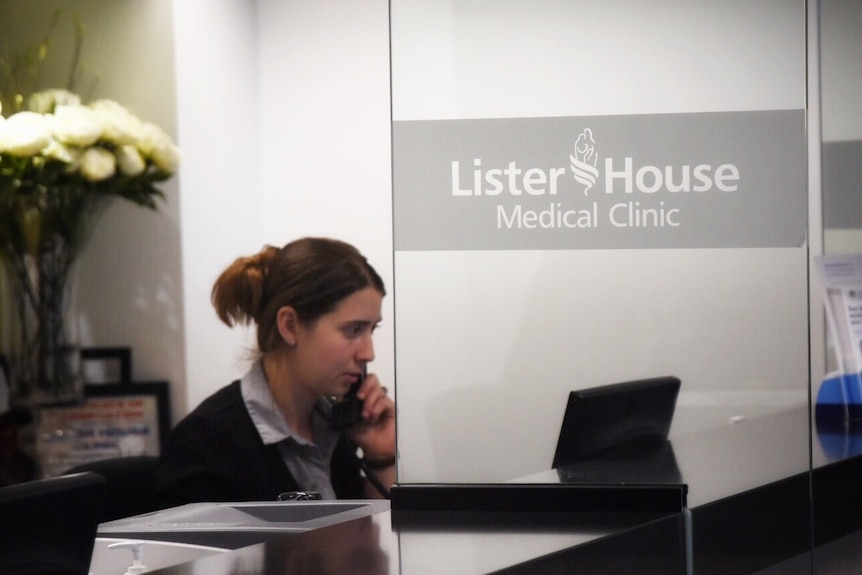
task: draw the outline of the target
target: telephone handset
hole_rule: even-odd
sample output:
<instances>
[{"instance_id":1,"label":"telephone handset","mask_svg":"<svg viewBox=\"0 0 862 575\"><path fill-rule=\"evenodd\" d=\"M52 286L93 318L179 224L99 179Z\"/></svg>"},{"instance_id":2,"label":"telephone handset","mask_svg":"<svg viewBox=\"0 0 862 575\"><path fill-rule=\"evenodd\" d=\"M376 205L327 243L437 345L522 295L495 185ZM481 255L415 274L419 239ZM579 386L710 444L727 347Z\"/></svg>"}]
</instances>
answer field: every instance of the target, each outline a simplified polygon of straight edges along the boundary
<instances>
[{"instance_id":1,"label":"telephone handset","mask_svg":"<svg viewBox=\"0 0 862 575\"><path fill-rule=\"evenodd\" d=\"M332 405L331 420L332 427L336 430L342 431L358 423L362 420L362 411L365 403L356 396L356 395L365 378L366 372L365 367L362 374L357 381L352 385L342 400Z\"/></svg>"}]
</instances>

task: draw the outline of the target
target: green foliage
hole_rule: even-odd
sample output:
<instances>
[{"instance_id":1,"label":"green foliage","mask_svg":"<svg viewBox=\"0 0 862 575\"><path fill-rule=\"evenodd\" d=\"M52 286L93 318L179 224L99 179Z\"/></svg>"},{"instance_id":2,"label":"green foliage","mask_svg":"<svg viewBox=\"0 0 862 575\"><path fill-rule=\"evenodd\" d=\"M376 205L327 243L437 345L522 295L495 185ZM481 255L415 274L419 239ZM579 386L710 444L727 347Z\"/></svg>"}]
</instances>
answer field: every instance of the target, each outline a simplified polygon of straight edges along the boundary
<instances>
[{"instance_id":1,"label":"green foliage","mask_svg":"<svg viewBox=\"0 0 862 575\"><path fill-rule=\"evenodd\" d=\"M4 114L8 115L25 109L28 98L31 94L44 90L42 71L49 58L66 56L70 58L65 82L58 86L53 86L70 92L82 94L88 99L91 95L98 81L97 77L86 80L87 73L86 65L82 59L86 28L76 13L71 14L74 35L70 50L55 49L55 35L62 18L62 11L57 9L51 17L44 35L41 40L14 53L6 44L0 45L0 107Z\"/></svg>"}]
</instances>

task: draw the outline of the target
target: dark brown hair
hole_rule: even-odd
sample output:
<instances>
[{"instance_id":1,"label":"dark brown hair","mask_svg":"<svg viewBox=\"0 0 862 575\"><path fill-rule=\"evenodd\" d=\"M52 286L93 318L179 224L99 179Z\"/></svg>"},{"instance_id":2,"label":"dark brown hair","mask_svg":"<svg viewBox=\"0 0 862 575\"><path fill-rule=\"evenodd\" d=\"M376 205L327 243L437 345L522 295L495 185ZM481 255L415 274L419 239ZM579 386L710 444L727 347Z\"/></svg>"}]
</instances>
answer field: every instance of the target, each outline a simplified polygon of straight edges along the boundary
<instances>
[{"instance_id":1,"label":"dark brown hair","mask_svg":"<svg viewBox=\"0 0 862 575\"><path fill-rule=\"evenodd\" d=\"M211 300L220 319L229 326L239 323L257 323L257 344L264 354L276 348L280 341L276 320L278 310L285 306L293 306L301 323L310 324L323 315L333 310L339 302L353 293L371 286L383 295L387 294L382 279L366 259L354 246L342 241L325 238L304 238L292 242L279 249L268 245L255 255L238 258L222 272L212 288Z\"/></svg>"}]
</instances>

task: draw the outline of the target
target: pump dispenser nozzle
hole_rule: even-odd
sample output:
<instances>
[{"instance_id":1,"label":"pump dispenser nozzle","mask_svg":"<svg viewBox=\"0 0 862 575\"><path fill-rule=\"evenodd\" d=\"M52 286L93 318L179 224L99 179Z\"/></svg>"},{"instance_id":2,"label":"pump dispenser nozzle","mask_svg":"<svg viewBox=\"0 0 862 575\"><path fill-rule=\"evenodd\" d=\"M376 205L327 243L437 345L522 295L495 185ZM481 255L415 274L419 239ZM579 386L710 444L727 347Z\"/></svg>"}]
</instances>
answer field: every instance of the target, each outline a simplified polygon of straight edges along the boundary
<instances>
[{"instance_id":1,"label":"pump dispenser nozzle","mask_svg":"<svg viewBox=\"0 0 862 575\"><path fill-rule=\"evenodd\" d=\"M148 568L142 564L143 542L135 540L130 540L109 544L108 548L112 550L117 549L129 549L132 551L133 561L133 565L127 568L125 575L137 575L146 572Z\"/></svg>"}]
</instances>

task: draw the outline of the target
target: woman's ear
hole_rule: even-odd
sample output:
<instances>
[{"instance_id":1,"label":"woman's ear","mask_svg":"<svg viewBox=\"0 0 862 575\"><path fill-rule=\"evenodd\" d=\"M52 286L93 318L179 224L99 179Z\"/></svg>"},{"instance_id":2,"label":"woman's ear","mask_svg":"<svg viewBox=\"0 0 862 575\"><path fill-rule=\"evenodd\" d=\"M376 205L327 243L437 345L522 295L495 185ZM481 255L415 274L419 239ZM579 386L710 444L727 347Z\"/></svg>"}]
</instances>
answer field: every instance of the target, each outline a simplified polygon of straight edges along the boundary
<instances>
[{"instance_id":1,"label":"woman's ear","mask_svg":"<svg viewBox=\"0 0 862 575\"><path fill-rule=\"evenodd\" d=\"M277 326L281 339L290 347L296 346L299 330L299 319L295 309L290 306L282 306L277 313Z\"/></svg>"}]
</instances>

